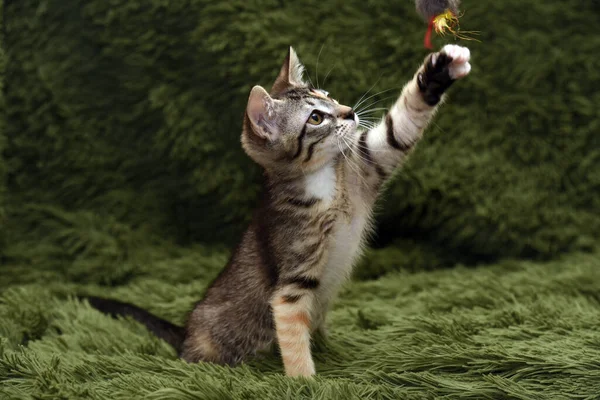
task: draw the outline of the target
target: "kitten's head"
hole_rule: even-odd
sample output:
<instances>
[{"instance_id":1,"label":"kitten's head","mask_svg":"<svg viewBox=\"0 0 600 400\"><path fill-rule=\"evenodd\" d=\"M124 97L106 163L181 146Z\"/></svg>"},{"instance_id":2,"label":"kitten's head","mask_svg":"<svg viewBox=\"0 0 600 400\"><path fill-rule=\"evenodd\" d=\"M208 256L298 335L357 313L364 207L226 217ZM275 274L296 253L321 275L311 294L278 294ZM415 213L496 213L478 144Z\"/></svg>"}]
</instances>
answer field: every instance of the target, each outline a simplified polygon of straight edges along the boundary
<instances>
[{"instance_id":1,"label":"kitten's head","mask_svg":"<svg viewBox=\"0 0 600 400\"><path fill-rule=\"evenodd\" d=\"M252 159L271 173L283 175L304 174L318 169L329 163L341 154L356 133L358 125L358 119L351 107L341 105L322 90L314 88L303 80L304 67L300 62L294 50L290 47L288 54L270 93L259 86L255 86L250 94L247 106L242 137L243 148Z\"/></svg>"}]
</instances>

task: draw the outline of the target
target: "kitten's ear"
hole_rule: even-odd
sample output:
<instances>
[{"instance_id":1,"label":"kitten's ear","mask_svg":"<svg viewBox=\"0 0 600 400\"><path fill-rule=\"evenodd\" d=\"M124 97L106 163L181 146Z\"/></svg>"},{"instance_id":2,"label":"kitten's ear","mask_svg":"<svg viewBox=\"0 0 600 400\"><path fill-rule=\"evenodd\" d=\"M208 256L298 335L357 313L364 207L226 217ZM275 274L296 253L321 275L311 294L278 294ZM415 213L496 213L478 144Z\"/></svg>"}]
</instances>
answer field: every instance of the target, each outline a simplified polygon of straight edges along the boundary
<instances>
[{"instance_id":1,"label":"kitten's ear","mask_svg":"<svg viewBox=\"0 0 600 400\"><path fill-rule=\"evenodd\" d=\"M288 54L277 78L271 90L271 94L275 96L282 93L292 86L302 86L306 85L303 79L304 67L300 61L294 49L290 45Z\"/></svg>"},{"instance_id":2,"label":"kitten's ear","mask_svg":"<svg viewBox=\"0 0 600 400\"><path fill-rule=\"evenodd\" d=\"M251 124L253 133L262 138L272 141L278 137L280 132L276 122L276 115L275 104L277 100L275 100L260 86L254 86L251 91L248 101L246 113Z\"/></svg>"}]
</instances>

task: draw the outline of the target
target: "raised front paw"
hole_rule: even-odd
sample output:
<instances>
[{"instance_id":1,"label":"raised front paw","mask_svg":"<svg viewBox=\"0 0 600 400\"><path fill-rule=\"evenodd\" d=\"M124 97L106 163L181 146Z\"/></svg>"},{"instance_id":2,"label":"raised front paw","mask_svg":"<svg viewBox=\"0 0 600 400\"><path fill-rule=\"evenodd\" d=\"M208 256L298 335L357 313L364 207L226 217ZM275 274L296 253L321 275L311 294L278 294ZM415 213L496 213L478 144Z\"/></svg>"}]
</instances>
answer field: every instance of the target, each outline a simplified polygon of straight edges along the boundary
<instances>
[{"instance_id":1,"label":"raised front paw","mask_svg":"<svg viewBox=\"0 0 600 400\"><path fill-rule=\"evenodd\" d=\"M440 52L430 54L426 60L423 69L418 75L418 85L424 99L427 104L433 106L440 102L441 97L451 84L456 80L464 77L470 72L471 66L469 62L470 58L470 52L468 48L456 45L446 45Z\"/></svg>"}]
</instances>

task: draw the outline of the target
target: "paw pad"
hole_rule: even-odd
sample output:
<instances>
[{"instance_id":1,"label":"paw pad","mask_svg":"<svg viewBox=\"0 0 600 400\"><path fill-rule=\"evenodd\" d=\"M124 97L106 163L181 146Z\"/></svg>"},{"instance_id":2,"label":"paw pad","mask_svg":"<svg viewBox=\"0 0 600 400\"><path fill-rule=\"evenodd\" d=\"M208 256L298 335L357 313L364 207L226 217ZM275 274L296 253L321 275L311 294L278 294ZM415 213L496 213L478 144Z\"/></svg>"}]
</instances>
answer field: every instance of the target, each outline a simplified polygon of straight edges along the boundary
<instances>
[{"instance_id":1,"label":"paw pad","mask_svg":"<svg viewBox=\"0 0 600 400\"><path fill-rule=\"evenodd\" d=\"M467 48L455 45L447 45L439 52L431 54L426 61L423 70L417 75L417 83L420 90L426 103L432 106L438 104L443 94L452 84L456 80L465 76L470 72L471 66L469 63L470 56L470 52Z\"/></svg>"}]
</instances>

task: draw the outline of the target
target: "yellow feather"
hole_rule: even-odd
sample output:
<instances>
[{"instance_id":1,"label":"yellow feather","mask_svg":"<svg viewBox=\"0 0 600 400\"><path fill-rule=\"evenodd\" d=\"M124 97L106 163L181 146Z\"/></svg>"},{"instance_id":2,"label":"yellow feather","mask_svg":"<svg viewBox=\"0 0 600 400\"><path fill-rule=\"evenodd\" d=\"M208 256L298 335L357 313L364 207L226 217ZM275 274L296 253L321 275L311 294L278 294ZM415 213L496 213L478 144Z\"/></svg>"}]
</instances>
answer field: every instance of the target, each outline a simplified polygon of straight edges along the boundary
<instances>
[{"instance_id":1,"label":"yellow feather","mask_svg":"<svg viewBox=\"0 0 600 400\"><path fill-rule=\"evenodd\" d=\"M471 37L468 35L477 35L479 32L471 31L461 31L459 23L459 17L457 16L448 9L445 12L437 16L433 19L433 23L434 29L436 33L443 36L448 32L457 38L465 40L478 40Z\"/></svg>"}]
</instances>

